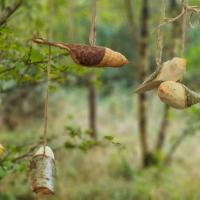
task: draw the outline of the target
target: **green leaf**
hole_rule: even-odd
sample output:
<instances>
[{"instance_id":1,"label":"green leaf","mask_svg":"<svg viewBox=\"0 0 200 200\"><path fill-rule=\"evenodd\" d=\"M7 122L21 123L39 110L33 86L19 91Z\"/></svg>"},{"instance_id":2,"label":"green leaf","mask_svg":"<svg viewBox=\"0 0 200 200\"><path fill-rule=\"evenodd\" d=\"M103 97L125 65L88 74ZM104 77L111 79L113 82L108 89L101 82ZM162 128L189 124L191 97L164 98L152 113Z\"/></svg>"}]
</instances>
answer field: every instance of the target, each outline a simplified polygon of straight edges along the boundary
<instances>
[{"instance_id":1,"label":"green leaf","mask_svg":"<svg viewBox=\"0 0 200 200\"><path fill-rule=\"evenodd\" d=\"M113 141L114 137L109 135L108 135L103 138L110 141Z\"/></svg>"}]
</instances>

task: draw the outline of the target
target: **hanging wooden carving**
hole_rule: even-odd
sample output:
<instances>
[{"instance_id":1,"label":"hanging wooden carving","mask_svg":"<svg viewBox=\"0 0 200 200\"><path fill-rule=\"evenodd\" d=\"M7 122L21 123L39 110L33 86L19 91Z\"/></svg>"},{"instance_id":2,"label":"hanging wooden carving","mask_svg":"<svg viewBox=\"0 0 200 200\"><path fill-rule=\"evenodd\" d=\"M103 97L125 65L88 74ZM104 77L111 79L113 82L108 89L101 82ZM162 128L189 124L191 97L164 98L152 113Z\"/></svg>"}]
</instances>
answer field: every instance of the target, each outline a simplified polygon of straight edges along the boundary
<instances>
[{"instance_id":1,"label":"hanging wooden carving","mask_svg":"<svg viewBox=\"0 0 200 200\"><path fill-rule=\"evenodd\" d=\"M128 64L128 61L126 57L120 53L112 50L106 47L97 46L93 46L80 44L68 44L57 42L50 42L45 40L41 38L34 38L33 41L34 42L38 44L45 44L58 47L61 48L66 49L69 53L74 62L80 65L88 67L121 67L126 64Z\"/></svg>"},{"instance_id":2,"label":"hanging wooden carving","mask_svg":"<svg viewBox=\"0 0 200 200\"><path fill-rule=\"evenodd\" d=\"M172 59L165 62L159 67L158 67L156 71L149 76L135 91L137 93L142 93L156 88L164 81L170 80L174 81L178 81L182 80L186 67L186 59L176 57Z\"/></svg>"},{"instance_id":3,"label":"hanging wooden carving","mask_svg":"<svg viewBox=\"0 0 200 200\"><path fill-rule=\"evenodd\" d=\"M56 171L55 164L55 160L53 152L50 147L46 146L45 147L45 152L44 150L44 146L40 147L33 157L30 164L30 175L31 179L32 189L34 192L39 194L46 195L54 194L54 186Z\"/></svg>"},{"instance_id":4,"label":"hanging wooden carving","mask_svg":"<svg viewBox=\"0 0 200 200\"><path fill-rule=\"evenodd\" d=\"M200 102L200 94L197 93L191 90L184 85L183 84L172 81L166 81L161 84L158 89L158 95L161 100L165 103L175 108L180 109L184 109L196 104Z\"/></svg>"}]
</instances>

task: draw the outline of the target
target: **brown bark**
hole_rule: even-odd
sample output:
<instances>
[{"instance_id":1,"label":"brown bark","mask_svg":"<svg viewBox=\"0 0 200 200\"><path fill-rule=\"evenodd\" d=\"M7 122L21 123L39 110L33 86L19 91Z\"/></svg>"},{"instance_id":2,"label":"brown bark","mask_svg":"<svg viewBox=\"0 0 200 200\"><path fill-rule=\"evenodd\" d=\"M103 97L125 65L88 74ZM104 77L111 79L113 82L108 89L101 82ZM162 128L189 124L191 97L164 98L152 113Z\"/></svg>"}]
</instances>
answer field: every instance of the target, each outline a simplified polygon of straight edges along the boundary
<instances>
[{"instance_id":1,"label":"brown bark","mask_svg":"<svg viewBox=\"0 0 200 200\"><path fill-rule=\"evenodd\" d=\"M143 82L147 74L148 68L148 55L147 51L148 47L148 29L149 9L149 4L148 6L149 1L147 0L143 0L142 2L141 15L141 29L140 33L139 52L139 72L140 82ZM149 165L150 159L148 150L147 135L147 97L145 93L139 95L139 124L140 138L142 155L143 165L144 167Z\"/></svg>"},{"instance_id":2,"label":"brown bark","mask_svg":"<svg viewBox=\"0 0 200 200\"><path fill-rule=\"evenodd\" d=\"M169 106L166 104L164 107L164 113L163 117L159 131L158 136L156 147L156 150L161 150L164 144L164 143L166 136L167 128L169 124L168 116L169 110Z\"/></svg>"},{"instance_id":3,"label":"brown bark","mask_svg":"<svg viewBox=\"0 0 200 200\"><path fill-rule=\"evenodd\" d=\"M0 26L1 26L6 23L10 16L21 6L22 2L22 0L18 0L16 1L12 4L11 5L6 7L2 12L0 15Z\"/></svg>"},{"instance_id":4,"label":"brown bark","mask_svg":"<svg viewBox=\"0 0 200 200\"><path fill-rule=\"evenodd\" d=\"M147 51L148 47L148 29L149 9L148 0L144 0L142 1L140 27L141 25L140 32L137 32L137 28L135 22L134 15L132 9L132 1L130 0L124 0L126 8L128 20L130 25L133 38L133 48L137 48L138 50L139 61L138 59L139 67L138 69L139 73L139 82L143 82L147 74L148 68L148 55ZM145 93L143 93L139 95L139 101L138 120L139 126L140 142L141 146L142 162L143 166L145 167L149 165L153 162L153 158L149 152L147 138L147 97Z\"/></svg>"}]
</instances>

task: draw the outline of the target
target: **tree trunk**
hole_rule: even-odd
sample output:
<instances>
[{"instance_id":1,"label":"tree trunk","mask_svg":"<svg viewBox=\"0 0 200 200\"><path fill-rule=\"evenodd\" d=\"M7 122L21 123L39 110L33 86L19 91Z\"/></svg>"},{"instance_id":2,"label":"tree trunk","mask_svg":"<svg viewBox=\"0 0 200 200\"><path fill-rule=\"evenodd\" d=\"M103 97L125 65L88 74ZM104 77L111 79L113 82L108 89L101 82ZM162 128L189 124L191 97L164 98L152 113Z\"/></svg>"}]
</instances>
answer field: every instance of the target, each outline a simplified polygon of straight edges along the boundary
<instances>
[{"instance_id":1,"label":"tree trunk","mask_svg":"<svg viewBox=\"0 0 200 200\"><path fill-rule=\"evenodd\" d=\"M88 84L88 91L89 95L88 93L89 110L89 125L91 132L91 136L95 139L97 139L97 98L96 89L94 83L95 78L96 78L95 74L91 74L89 75Z\"/></svg>"},{"instance_id":2,"label":"tree trunk","mask_svg":"<svg viewBox=\"0 0 200 200\"><path fill-rule=\"evenodd\" d=\"M96 76L94 73L90 73L88 79L88 84L89 100L88 98L89 106L89 123L91 132L91 136L95 139L97 139L97 96L96 88L94 82L96 78ZM95 45L96 39L96 24L97 6L97 0L91 0L91 11L92 15L91 20L89 38L89 43L91 46Z\"/></svg>"},{"instance_id":3,"label":"tree trunk","mask_svg":"<svg viewBox=\"0 0 200 200\"><path fill-rule=\"evenodd\" d=\"M168 125L169 124L168 115L169 111L169 107L166 103L166 105L164 105L164 113L160 128L158 135L158 137L156 146L156 150L159 151L161 150L164 144L165 139Z\"/></svg>"},{"instance_id":4,"label":"tree trunk","mask_svg":"<svg viewBox=\"0 0 200 200\"><path fill-rule=\"evenodd\" d=\"M149 9L148 0L143 0L142 2L141 15L141 28L140 33L139 52L139 74L140 82L143 82L147 74L148 68L148 52L147 54L148 46L148 29ZM151 157L148 150L147 135L147 97L145 93L143 93L139 95L139 124L140 138L142 155L143 165L144 167L148 166L151 162Z\"/></svg>"}]
</instances>

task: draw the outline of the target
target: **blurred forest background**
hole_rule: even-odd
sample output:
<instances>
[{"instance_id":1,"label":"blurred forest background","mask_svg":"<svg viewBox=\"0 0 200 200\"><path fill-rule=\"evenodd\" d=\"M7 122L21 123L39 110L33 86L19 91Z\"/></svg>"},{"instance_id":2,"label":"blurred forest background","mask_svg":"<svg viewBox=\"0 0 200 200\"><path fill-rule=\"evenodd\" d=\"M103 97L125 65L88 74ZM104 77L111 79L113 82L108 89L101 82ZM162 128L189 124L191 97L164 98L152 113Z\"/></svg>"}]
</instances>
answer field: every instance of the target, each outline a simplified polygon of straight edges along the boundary
<instances>
[{"instance_id":1,"label":"blurred forest background","mask_svg":"<svg viewBox=\"0 0 200 200\"><path fill-rule=\"evenodd\" d=\"M52 62L50 96L50 107L48 143L55 152L57 169L56 190L56 195L47 199L72 200L157 200L193 200L200 199L200 147L198 142L200 138L200 106L196 105L186 110L176 110L164 105L158 98L155 91L139 96L133 93L137 85L156 68L155 58L157 46L156 28L160 22L161 0L98 0L97 9L96 45L106 46L122 53L129 59L129 64L121 68L92 69L80 67L74 63L64 50L52 47ZM44 100L46 84L46 70L48 55L48 46L38 46L30 41L35 35L48 39L51 32L51 40L69 43L88 43L91 15L91 0L0 0L0 127L0 141L7 149L7 154L0 162L0 200L30 200L35 198L29 183L28 172L30 157L40 145L43 131L43 124ZM198 93L200 81L200 30L199 19L198 15L192 15L190 19L192 26L188 24L186 46L184 56L187 60L187 70L183 82ZM179 55L181 43L182 19L163 27L164 35L163 62ZM183 5L181 0L167 0L166 17L175 17L180 13ZM200 0L189 0L189 4L200 6Z\"/></svg>"}]
</instances>

